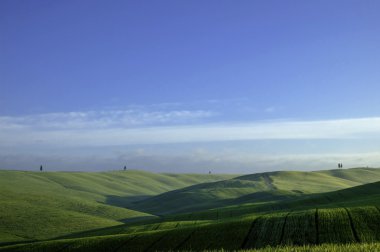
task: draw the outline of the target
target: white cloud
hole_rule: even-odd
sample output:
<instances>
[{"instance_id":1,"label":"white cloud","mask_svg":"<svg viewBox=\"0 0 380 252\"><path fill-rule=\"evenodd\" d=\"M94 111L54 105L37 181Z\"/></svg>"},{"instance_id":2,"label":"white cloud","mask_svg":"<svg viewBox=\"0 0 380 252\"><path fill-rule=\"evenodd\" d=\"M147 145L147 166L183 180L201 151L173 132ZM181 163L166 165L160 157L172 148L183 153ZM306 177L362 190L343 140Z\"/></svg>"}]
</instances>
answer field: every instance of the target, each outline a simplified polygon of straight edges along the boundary
<instances>
[{"instance_id":1,"label":"white cloud","mask_svg":"<svg viewBox=\"0 0 380 252\"><path fill-rule=\"evenodd\" d=\"M214 116L216 113L210 111L198 110L184 110L162 111L147 111L140 109L130 109L126 110L112 110L94 111L78 112L56 113L52 113L12 117L0 116L0 129L16 129L27 128L31 129L56 130L95 129L118 128L116 127L125 128L152 125L171 124L188 123Z\"/></svg>"},{"instance_id":2,"label":"white cloud","mask_svg":"<svg viewBox=\"0 0 380 252\"><path fill-rule=\"evenodd\" d=\"M0 117L0 146L32 145L36 144L40 145L85 146L100 146L140 144L177 143L224 141L274 139L338 139L371 138L380 137L380 117L349 119L310 121L275 121L244 123L205 124L194 124L198 120L213 116L212 112L199 110L199 111L137 112L132 110L124 111L114 111L57 113L22 117ZM161 126L159 125L174 125L175 126ZM179 126L178 122L183 122ZM190 122L191 124L183 125Z\"/></svg>"},{"instance_id":3,"label":"white cloud","mask_svg":"<svg viewBox=\"0 0 380 252\"><path fill-rule=\"evenodd\" d=\"M216 172L249 173L270 170L297 169L333 169L339 161L348 166L376 166L380 161L380 155L377 151L377 141L380 137L380 117L306 121L297 120L289 121L270 121L243 123L222 123L206 124L201 122L217 114L209 111L198 110L150 111L135 109L115 110L45 114L19 117L0 117L0 168L17 168L38 167L41 162L57 169L117 169L126 163L133 168L147 169L158 171L206 172L210 169ZM266 147L264 141L253 141L253 145L242 145L238 142L226 142L239 140L287 140L280 143L289 143L279 145L280 141L270 141ZM312 141L325 139L329 141ZM310 147L314 142L316 146Z\"/></svg>"}]
</instances>

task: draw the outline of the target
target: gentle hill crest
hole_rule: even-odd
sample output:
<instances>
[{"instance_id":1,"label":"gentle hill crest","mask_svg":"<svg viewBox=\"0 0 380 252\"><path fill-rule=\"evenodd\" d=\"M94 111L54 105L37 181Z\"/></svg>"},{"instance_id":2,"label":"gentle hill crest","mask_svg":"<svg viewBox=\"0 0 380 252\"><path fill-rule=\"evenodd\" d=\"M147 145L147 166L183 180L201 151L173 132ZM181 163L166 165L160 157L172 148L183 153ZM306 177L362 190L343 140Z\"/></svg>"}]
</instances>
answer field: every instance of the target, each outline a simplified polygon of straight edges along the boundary
<instances>
[{"instance_id":1,"label":"gentle hill crest","mask_svg":"<svg viewBox=\"0 0 380 252\"><path fill-rule=\"evenodd\" d=\"M82 172L40 172L0 170L0 241L5 242L36 239L43 239L91 229L119 225L126 221L144 218L155 218L156 216L143 212L121 207L128 201L161 193L195 184L231 178L235 175L167 174L160 174L141 171Z\"/></svg>"},{"instance_id":2,"label":"gentle hill crest","mask_svg":"<svg viewBox=\"0 0 380 252\"><path fill-rule=\"evenodd\" d=\"M160 215L167 214L181 213L204 210L212 208L243 203L267 201L296 197L301 195L319 193L334 191L373 182L380 181L380 169L372 168L352 168L337 170L304 172L298 171L281 171L260 173L241 176L226 180L214 182L199 184L168 192L133 203L129 207L132 209L139 210L143 209L147 212ZM165 201L165 205L158 204Z\"/></svg>"}]
</instances>

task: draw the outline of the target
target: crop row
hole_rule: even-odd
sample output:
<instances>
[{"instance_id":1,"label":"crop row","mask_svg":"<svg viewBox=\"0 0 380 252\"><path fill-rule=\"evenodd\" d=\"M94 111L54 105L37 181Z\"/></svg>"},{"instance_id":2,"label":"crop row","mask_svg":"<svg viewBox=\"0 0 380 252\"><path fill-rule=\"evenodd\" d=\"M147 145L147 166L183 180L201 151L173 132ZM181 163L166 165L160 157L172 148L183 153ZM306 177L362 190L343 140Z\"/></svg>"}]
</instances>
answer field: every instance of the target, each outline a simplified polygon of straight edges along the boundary
<instances>
[{"instance_id":1,"label":"crop row","mask_svg":"<svg viewBox=\"0 0 380 252\"><path fill-rule=\"evenodd\" d=\"M167 222L145 226L140 229L136 228L135 233L124 235L117 235L37 243L27 246L18 246L8 247L8 251L91 251L95 249L99 251L146 251L169 250L184 250L225 249L229 250L262 248L268 246L277 246L312 245L328 243L335 243L380 242L380 211L375 207L322 209L275 214L230 221L219 222L212 224L203 223L196 226L191 222Z\"/></svg>"}]
</instances>

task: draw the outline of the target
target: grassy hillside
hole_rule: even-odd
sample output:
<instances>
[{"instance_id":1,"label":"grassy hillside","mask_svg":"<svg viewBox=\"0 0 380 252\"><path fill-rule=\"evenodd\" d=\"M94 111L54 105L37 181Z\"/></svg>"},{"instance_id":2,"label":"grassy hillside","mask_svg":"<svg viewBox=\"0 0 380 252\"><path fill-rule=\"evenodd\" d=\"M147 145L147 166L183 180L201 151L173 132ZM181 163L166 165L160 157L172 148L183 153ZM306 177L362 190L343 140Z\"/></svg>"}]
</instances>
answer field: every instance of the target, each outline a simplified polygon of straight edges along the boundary
<instances>
[{"instance_id":1,"label":"grassy hillside","mask_svg":"<svg viewBox=\"0 0 380 252\"><path fill-rule=\"evenodd\" d=\"M194 184L230 178L234 175L159 174L140 171L123 171L91 173L87 172L36 172L14 171L0 171L0 242L9 242L14 241L51 238L75 232L104 227L119 225L126 221L154 216L140 211L136 211L122 207L128 202Z\"/></svg>"},{"instance_id":2,"label":"grassy hillside","mask_svg":"<svg viewBox=\"0 0 380 252\"><path fill-rule=\"evenodd\" d=\"M81 237L98 235L100 240L115 247L118 242L125 247L125 239L131 239L129 250L145 246L152 240L151 247L143 247L143 250L166 249L169 243L178 246L172 248L191 249L196 243L199 249L212 248L226 248L235 249L282 245L313 244L328 242L360 242L380 241L376 230L380 228L371 224L379 222L380 182L361 185L380 180L380 169L358 168L312 172L274 172L255 174L236 177L232 175L158 174L139 171L126 171L90 173L70 172L40 172L0 171L0 244L38 239L48 239L56 237ZM336 237L329 241L331 234L338 232L335 227L327 224L336 221L340 222L336 226L351 227L351 231L344 231L343 237ZM86 251L88 247L77 241L84 241L86 245L96 241L86 237L84 240L69 240L78 245L68 246L74 249L78 246ZM354 225L360 232L352 231ZM231 239L239 241L234 243Z\"/></svg>"},{"instance_id":3,"label":"grassy hillside","mask_svg":"<svg viewBox=\"0 0 380 252\"><path fill-rule=\"evenodd\" d=\"M380 210L375 207L358 207L352 208L317 209L304 211L286 212L256 216L249 216L233 220L192 226L174 226L170 229L147 229L142 232L134 232L129 234L101 236L86 238L60 240L30 244L4 247L4 251L51 251L55 250L72 251L140 251L184 250L223 249L231 250L242 249L263 248L267 246L286 246L328 244L345 244L361 242L369 243L380 241Z\"/></svg>"},{"instance_id":4,"label":"grassy hillside","mask_svg":"<svg viewBox=\"0 0 380 252\"><path fill-rule=\"evenodd\" d=\"M209 225L221 222L227 222L266 215L270 215L277 212L282 213L287 213L290 211L297 212L309 211L314 212L318 208L345 208L354 206L359 207L370 207L374 211L376 217L376 210L380 205L380 182L376 182L342 190L306 196L300 198L262 204L254 204L234 205L232 206L187 214L167 216L163 219L154 219L138 223L121 225L113 227L89 231L70 235L69 238L121 234L125 234L157 230L167 230L177 228Z\"/></svg>"},{"instance_id":5,"label":"grassy hillside","mask_svg":"<svg viewBox=\"0 0 380 252\"><path fill-rule=\"evenodd\" d=\"M279 212L287 210L305 210L319 208L354 207L353 206L380 206L380 180L379 182L371 183L349 188L331 192L303 195L292 198L284 198L276 200L254 203L247 203L234 205L186 214L181 214L169 216L166 218L169 220L215 220L230 218L234 218L250 214L254 214L259 215L267 213Z\"/></svg>"},{"instance_id":6,"label":"grassy hillside","mask_svg":"<svg viewBox=\"0 0 380 252\"><path fill-rule=\"evenodd\" d=\"M252 202L267 202L299 197L307 194L327 192L355 186L367 183L375 182L380 180L380 169L360 168L354 169L346 169L326 171L310 172L286 171L262 173L243 176L223 181L194 185L189 187L169 192L134 203L129 205L129 207L138 211L143 210L152 214L168 214L190 212L213 208L233 205ZM160 204L160 202L165 202L165 204Z\"/></svg>"},{"instance_id":7,"label":"grassy hillside","mask_svg":"<svg viewBox=\"0 0 380 252\"><path fill-rule=\"evenodd\" d=\"M357 252L380 251L380 243L374 242L376 243L364 243L342 244L329 244L315 245L293 246L288 246L268 247L260 249L239 249L233 251L240 252ZM87 248L81 247L72 247L62 248L60 243L58 242L53 246L54 242L49 243L41 244L35 244L23 251L27 252L48 251L43 248L53 249L55 251L86 251ZM108 246L102 247L96 247L99 249L95 251L123 251L123 249L116 246L112 246L112 242ZM7 248L0 249L0 251L21 251L14 247L9 247ZM213 249L214 250L201 250L204 252L226 252L226 250L222 249L217 250ZM92 241L87 241L90 243Z\"/></svg>"}]
</instances>

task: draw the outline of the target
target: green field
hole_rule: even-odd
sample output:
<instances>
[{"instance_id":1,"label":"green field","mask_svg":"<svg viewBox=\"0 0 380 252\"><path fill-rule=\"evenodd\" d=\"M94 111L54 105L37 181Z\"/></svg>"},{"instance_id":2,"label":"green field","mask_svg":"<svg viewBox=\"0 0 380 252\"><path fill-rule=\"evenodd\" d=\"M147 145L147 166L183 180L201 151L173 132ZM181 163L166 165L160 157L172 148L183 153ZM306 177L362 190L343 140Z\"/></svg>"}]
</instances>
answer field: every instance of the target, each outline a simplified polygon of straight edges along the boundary
<instances>
[{"instance_id":1,"label":"green field","mask_svg":"<svg viewBox=\"0 0 380 252\"><path fill-rule=\"evenodd\" d=\"M198 211L213 208L248 203L255 203L294 198L315 193L328 192L368 183L375 182L380 180L380 169L363 169L335 170L329 171L307 172L287 171L263 173L241 176L231 179L222 181L200 184L161 194L157 196L148 198L133 205L134 209L160 215L169 214ZM161 202L165 202L165 204L158 204Z\"/></svg>"},{"instance_id":2,"label":"green field","mask_svg":"<svg viewBox=\"0 0 380 252\"><path fill-rule=\"evenodd\" d=\"M35 172L13 171L0 171L0 242L5 242L40 239L45 239L76 232L98 228L119 225L125 222L143 218L158 218L148 213L129 209L123 206L129 202L179 188L195 184L220 180L234 177L230 175L212 175L182 174L158 174L140 171L122 171L93 173L87 172Z\"/></svg>"},{"instance_id":3,"label":"green field","mask_svg":"<svg viewBox=\"0 0 380 252\"><path fill-rule=\"evenodd\" d=\"M139 171L86 173L0 171L0 211L0 251L156 251L179 250L228 250L261 249L266 250L267 245L278 251L320 251L324 248L333 251L340 251L371 248L378 248L380 240L380 178L380 169L368 168L347 169L311 172L272 172L240 176L236 175L157 174Z\"/></svg>"},{"instance_id":4,"label":"green field","mask_svg":"<svg viewBox=\"0 0 380 252\"><path fill-rule=\"evenodd\" d=\"M136 230L127 234L105 235L82 238L57 240L23 245L15 245L2 248L6 251L51 251L55 250L76 251L144 251L181 250L200 250L207 249L211 250L220 249L230 250L249 249L258 249L267 247L329 244L373 243L380 242L380 211L375 207L357 207L353 208L343 208L321 209L310 211L290 212L248 217L234 220L216 223L204 223L199 225L185 226L175 226L159 229L145 227L145 230Z\"/></svg>"}]
</instances>

